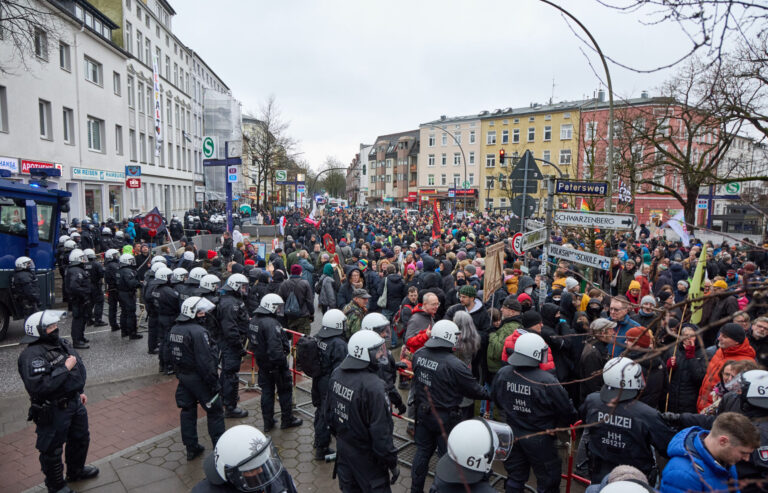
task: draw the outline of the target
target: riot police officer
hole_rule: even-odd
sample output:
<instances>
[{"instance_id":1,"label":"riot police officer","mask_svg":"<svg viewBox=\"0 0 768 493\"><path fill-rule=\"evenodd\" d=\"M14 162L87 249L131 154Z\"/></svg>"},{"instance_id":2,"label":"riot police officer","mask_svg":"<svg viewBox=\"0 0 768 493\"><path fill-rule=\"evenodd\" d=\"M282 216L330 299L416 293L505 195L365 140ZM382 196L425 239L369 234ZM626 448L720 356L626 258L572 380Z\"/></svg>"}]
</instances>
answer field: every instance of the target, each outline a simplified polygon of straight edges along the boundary
<instances>
[{"instance_id":1,"label":"riot police officer","mask_svg":"<svg viewBox=\"0 0 768 493\"><path fill-rule=\"evenodd\" d=\"M118 297L120 308L120 324L122 337L128 337L133 340L144 338L141 334L137 334L136 305L136 290L140 285L135 268L135 259L133 255L128 254L124 254L119 257L119 262L120 266L117 275L117 281Z\"/></svg>"},{"instance_id":2,"label":"riot police officer","mask_svg":"<svg viewBox=\"0 0 768 493\"><path fill-rule=\"evenodd\" d=\"M463 397L474 399L489 400L489 394L474 378L469 368L452 353L461 331L456 324L449 320L441 320L432 326L430 338L425 342L424 346L415 353L413 359L414 387L414 404L416 412L415 441L417 448L413 461L411 491L421 493L424 487L429 461L436 448L440 457L445 453L446 445L438 418L447 433L463 418L459 407Z\"/></svg>"},{"instance_id":3,"label":"riot police officer","mask_svg":"<svg viewBox=\"0 0 768 493\"><path fill-rule=\"evenodd\" d=\"M549 348L540 335L528 331L516 340L514 351L508 358L507 365L500 370L494 379L491 392L494 402L504 410L507 421L519 441L504 465L507 472L506 493L523 492L532 466L537 482L537 491L544 493L559 493L561 462L557 449L556 435L538 433L561 426L566 426L577 421L578 415L567 393L552 373L540 369L539 364L546 363Z\"/></svg>"},{"instance_id":4,"label":"riot police officer","mask_svg":"<svg viewBox=\"0 0 768 493\"><path fill-rule=\"evenodd\" d=\"M435 472L435 478L429 493L494 493L498 491L492 487L487 479L494 460L503 462L509 457L513 442L513 432L508 424L477 418L464 421L455 426L448 437L447 444L447 453L438 461Z\"/></svg>"},{"instance_id":5,"label":"riot police officer","mask_svg":"<svg viewBox=\"0 0 768 493\"><path fill-rule=\"evenodd\" d=\"M387 359L386 364L379 365L379 376L384 381L386 390L391 404L395 406L401 415L405 413L407 409L398 390L395 387L395 382L397 375L397 364L389 349L387 349ZM365 316L361 322L361 330L372 330L386 340L391 340L391 331L389 319L380 313L370 313Z\"/></svg>"},{"instance_id":6,"label":"riot police officer","mask_svg":"<svg viewBox=\"0 0 768 493\"><path fill-rule=\"evenodd\" d=\"M208 273L204 268L200 267L195 267L189 271L189 274L185 284L189 286L188 291L189 289L188 296L193 296L198 291L196 291L199 287L200 280Z\"/></svg>"},{"instance_id":7,"label":"riot police officer","mask_svg":"<svg viewBox=\"0 0 768 493\"><path fill-rule=\"evenodd\" d=\"M321 327L316 336L318 340L317 345L320 352L321 374L312 379L312 402L316 409L314 420L315 441L315 460L323 460L326 456L336 452L330 448L331 435L328 420L324 411L328 395L328 385L331 374L341 363L347 355L347 344L343 337L346 321L346 317L341 310L331 309L326 312L322 318Z\"/></svg>"},{"instance_id":8,"label":"riot police officer","mask_svg":"<svg viewBox=\"0 0 768 493\"><path fill-rule=\"evenodd\" d=\"M199 287L193 291L193 295L203 297L218 307L219 299L219 294L220 280L216 275L210 274L205 274L200 280ZM221 333L221 326L216 317L205 317L205 325L214 340L218 340Z\"/></svg>"},{"instance_id":9,"label":"riot police officer","mask_svg":"<svg viewBox=\"0 0 768 493\"><path fill-rule=\"evenodd\" d=\"M93 237L90 230L91 225L90 221L85 217L80 224L80 230L79 234L80 240L80 248L85 250L86 249L94 249L94 244Z\"/></svg>"},{"instance_id":10,"label":"riot police officer","mask_svg":"<svg viewBox=\"0 0 768 493\"><path fill-rule=\"evenodd\" d=\"M35 272L35 265L32 259L23 255L15 260L15 271L11 279L11 291L13 298L16 302L17 308L25 318L26 317L38 311L40 304L40 292Z\"/></svg>"},{"instance_id":11,"label":"riot police officer","mask_svg":"<svg viewBox=\"0 0 768 493\"><path fill-rule=\"evenodd\" d=\"M159 357L161 370L164 370L167 375L173 374L173 370L168 337L171 329L180 312L179 293L170 285L173 275L173 271L166 267L161 267L154 273L158 286L154 289L152 294L156 304L158 314L159 330L158 336L159 342Z\"/></svg>"},{"instance_id":12,"label":"riot police officer","mask_svg":"<svg viewBox=\"0 0 768 493\"><path fill-rule=\"evenodd\" d=\"M250 321L248 329L248 336L259 368L258 377L258 382L261 389L261 405L264 429L267 433L275 426L274 415L274 398L276 387L281 410L281 429L299 426L304 422L292 414L292 381L287 358L290 352L290 344L287 336L277 318L282 315L284 302L278 294L269 294L262 298L261 303L254 316Z\"/></svg>"},{"instance_id":13,"label":"riot police officer","mask_svg":"<svg viewBox=\"0 0 768 493\"><path fill-rule=\"evenodd\" d=\"M188 279L189 274L187 270L177 266L173 271L171 282L172 287L174 288L179 295L179 302L181 303L190 296L192 295L193 287L186 283Z\"/></svg>"},{"instance_id":14,"label":"riot police officer","mask_svg":"<svg viewBox=\"0 0 768 493\"><path fill-rule=\"evenodd\" d=\"M76 481L95 477L99 472L97 468L85 464L90 440L86 407L87 397L83 392L86 381L86 369L80 357L65 339L59 338L58 323L65 312L47 310L31 314L24 323L25 335L20 342L30 344L18 357L18 370L31 400L29 418L35 422L37 438L36 447L40 454L40 461L45 479L45 484L49 492L67 493L72 491L66 485L62 462L62 448L66 442L67 481Z\"/></svg>"},{"instance_id":15,"label":"riot police officer","mask_svg":"<svg viewBox=\"0 0 768 493\"><path fill-rule=\"evenodd\" d=\"M71 305L72 317L71 335L74 347L78 349L83 349L90 348L84 336L87 315L85 311L85 307L91 291L90 281L88 275L83 266L87 260L84 251L79 249L75 249L70 252L69 259L69 264L66 271L64 282L68 292Z\"/></svg>"},{"instance_id":16,"label":"riot police officer","mask_svg":"<svg viewBox=\"0 0 768 493\"><path fill-rule=\"evenodd\" d=\"M651 445L663 454L674 433L664 421L657 410L636 399L645 384L641 366L630 359L622 357L617 357L608 361L604 367L602 376L604 384L601 390L588 395L579 410L585 425L590 426L589 439L587 447L591 480L593 484L599 484L605 475L618 465L623 464L631 465L637 468L647 476L650 484L656 484L658 471Z\"/></svg>"},{"instance_id":17,"label":"riot police officer","mask_svg":"<svg viewBox=\"0 0 768 493\"><path fill-rule=\"evenodd\" d=\"M117 319L118 298L117 283L117 275L119 268L119 252L114 249L108 249L105 253L104 280L106 285L108 302L108 318L110 327L112 332L120 330Z\"/></svg>"},{"instance_id":18,"label":"riot police officer","mask_svg":"<svg viewBox=\"0 0 768 493\"><path fill-rule=\"evenodd\" d=\"M101 235L100 247L102 252L106 252L108 250L113 248L113 233L110 227L106 226L102 228Z\"/></svg>"},{"instance_id":19,"label":"riot police officer","mask_svg":"<svg viewBox=\"0 0 768 493\"><path fill-rule=\"evenodd\" d=\"M338 451L336 466L341 492L362 491L376 493L391 492L390 485L395 483L400 473L397 463L397 453L393 441L393 424L390 408L383 381L377 375L379 362L386 358L386 341L374 332L361 330L352 335L348 344L348 353L343 362L332 372L328 385L328 394L325 412L332 433L336 438Z\"/></svg>"},{"instance_id":20,"label":"riot police officer","mask_svg":"<svg viewBox=\"0 0 768 493\"><path fill-rule=\"evenodd\" d=\"M91 283L91 293L87 310L89 319L88 324L97 327L101 327L108 325L103 320L104 292L102 282L105 276L105 269L101 262L97 259L96 252L92 249L85 249L85 253L88 260L90 281Z\"/></svg>"},{"instance_id":21,"label":"riot police officer","mask_svg":"<svg viewBox=\"0 0 768 493\"><path fill-rule=\"evenodd\" d=\"M205 448L198 442L197 425L197 404L201 404L207 415L208 432L214 447L225 430L223 409L219 392L218 365L215 347L207 331L199 321L214 310L215 306L206 299L198 297L189 297L183 303L175 325L170 329L169 339L171 360L179 383L175 394L177 406L181 409L180 420L182 440L186 448L187 460L191 461L202 453Z\"/></svg>"},{"instance_id":22,"label":"riot police officer","mask_svg":"<svg viewBox=\"0 0 768 493\"><path fill-rule=\"evenodd\" d=\"M225 417L232 418L242 418L248 416L248 411L237 407L239 379L237 374L240 368L242 357L245 353L244 346L242 338L248 333L249 317L243 300L247 294L248 280L243 274L232 274L227 280L217 308L217 318L221 326L221 332L217 343L221 352L221 382L223 403L225 407Z\"/></svg>"},{"instance_id":23,"label":"riot police officer","mask_svg":"<svg viewBox=\"0 0 768 493\"><path fill-rule=\"evenodd\" d=\"M143 288L141 292L143 301L147 312L148 342L147 340L148 354L158 354L159 350L159 336L160 332L159 311L155 292L161 285L166 284L165 280L161 281L155 278L155 273L162 268L165 268L165 264L160 262L154 262L145 274ZM166 370L161 364L160 371Z\"/></svg>"},{"instance_id":24,"label":"riot police officer","mask_svg":"<svg viewBox=\"0 0 768 493\"><path fill-rule=\"evenodd\" d=\"M237 492L266 493L297 493L293 480L281 461L276 449L272 444L272 440L257 429L248 425L237 425L226 431L219 440L213 453L208 456L204 462L205 478L192 489L192 493Z\"/></svg>"}]
</instances>

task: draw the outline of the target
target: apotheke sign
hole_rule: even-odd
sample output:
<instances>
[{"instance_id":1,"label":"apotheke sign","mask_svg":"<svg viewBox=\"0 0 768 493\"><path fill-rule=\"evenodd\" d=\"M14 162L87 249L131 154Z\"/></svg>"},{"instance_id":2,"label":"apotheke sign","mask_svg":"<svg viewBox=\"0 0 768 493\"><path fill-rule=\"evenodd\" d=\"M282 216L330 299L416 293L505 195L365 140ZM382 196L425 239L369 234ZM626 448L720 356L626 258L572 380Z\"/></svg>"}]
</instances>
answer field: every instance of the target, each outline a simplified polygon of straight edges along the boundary
<instances>
[{"instance_id":1,"label":"apotheke sign","mask_svg":"<svg viewBox=\"0 0 768 493\"><path fill-rule=\"evenodd\" d=\"M78 180L100 181L113 182L125 182L125 173L123 172L100 170L83 168L72 168L72 178Z\"/></svg>"}]
</instances>

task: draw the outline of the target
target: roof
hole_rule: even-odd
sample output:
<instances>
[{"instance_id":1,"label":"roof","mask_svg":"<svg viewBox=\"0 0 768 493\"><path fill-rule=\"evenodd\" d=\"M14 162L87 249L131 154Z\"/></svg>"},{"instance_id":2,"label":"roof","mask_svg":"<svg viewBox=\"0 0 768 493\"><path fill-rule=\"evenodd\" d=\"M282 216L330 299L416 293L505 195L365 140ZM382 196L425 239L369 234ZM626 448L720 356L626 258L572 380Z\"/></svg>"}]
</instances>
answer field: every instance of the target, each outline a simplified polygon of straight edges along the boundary
<instances>
[{"instance_id":1,"label":"roof","mask_svg":"<svg viewBox=\"0 0 768 493\"><path fill-rule=\"evenodd\" d=\"M570 109L574 110L582 108L586 104L597 100L591 97L591 99L557 102L559 103L543 104L533 103L526 107L513 108L509 107L504 109L499 108L491 111L487 110L482 111L474 118L487 119L511 116L536 114L545 113L549 113L568 110Z\"/></svg>"},{"instance_id":2,"label":"roof","mask_svg":"<svg viewBox=\"0 0 768 493\"><path fill-rule=\"evenodd\" d=\"M156 0L159 2L169 11L170 15L176 15L177 13L171 6L169 2L166 0Z\"/></svg>"},{"instance_id":3,"label":"roof","mask_svg":"<svg viewBox=\"0 0 768 493\"><path fill-rule=\"evenodd\" d=\"M635 98L614 100L614 107L638 106L649 105L668 105L675 102L674 98L666 97L641 97ZM608 100L600 101L597 99L593 98L585 101L580 108L583 111L593 111L597 110L608 109L610 105Z\"/></svg>"},{"instance_id":4,"label":"roof","mask_svg":"<svg viewBox=\"0 0 768 493\"><path fill-rule=\"evenodd\" d=\"M471 121L475 121L479 120L479 116L476 113L471 115L457 116L452 117L448 117L443 115L437 120L432 121L420 124L420 127L434 125L441 125L451 123L457 123Z\"/></svg>"},{"instance_id":5,"label":"roof","mask_svg":"<svg viewBox=\"0 0 768 493\"><path fill-rule=\"evenodd\" d=\"M381 141L386 141L390 143L395 143L404 137L410 137L418 140L419 134L419 130L412 130L410 131L400 132L396 133L378 136L375 140L374 146Z\"/></svg>"}]
</instances>

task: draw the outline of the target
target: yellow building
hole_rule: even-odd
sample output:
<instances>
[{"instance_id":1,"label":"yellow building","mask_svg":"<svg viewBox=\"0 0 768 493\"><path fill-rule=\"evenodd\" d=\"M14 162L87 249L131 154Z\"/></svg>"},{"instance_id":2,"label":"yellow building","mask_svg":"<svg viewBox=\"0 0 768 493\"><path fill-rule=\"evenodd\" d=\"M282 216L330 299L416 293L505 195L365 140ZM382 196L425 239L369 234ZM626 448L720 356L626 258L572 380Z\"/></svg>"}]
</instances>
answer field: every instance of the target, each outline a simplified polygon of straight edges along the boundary
<instances>
[{"instance_id":1,"label":"yellow building","mask_svg":"<svg viewBox=\"0 0 768 493\"><path fill-rule=\"evenodd\" d=\"M508 208L516 195L511 192L509 176L519 158L527 149L532 152L537 164L543 175L559 176L553 166L538 160L551 162L572 178L576 176L576 166L578 162L580 107L588 101L573 101L544 105L535 104L524 108L511 108L480 112L482 135L479 167L480 175L480 194L479 201L483 208L502 210ZM545 197L546 193L541 185L535 198ZM502 148L505 152L505 162L501 164L499 154ZM539 215L543 215L543 205L540 200Z\"/></svg>"}]
</instances>

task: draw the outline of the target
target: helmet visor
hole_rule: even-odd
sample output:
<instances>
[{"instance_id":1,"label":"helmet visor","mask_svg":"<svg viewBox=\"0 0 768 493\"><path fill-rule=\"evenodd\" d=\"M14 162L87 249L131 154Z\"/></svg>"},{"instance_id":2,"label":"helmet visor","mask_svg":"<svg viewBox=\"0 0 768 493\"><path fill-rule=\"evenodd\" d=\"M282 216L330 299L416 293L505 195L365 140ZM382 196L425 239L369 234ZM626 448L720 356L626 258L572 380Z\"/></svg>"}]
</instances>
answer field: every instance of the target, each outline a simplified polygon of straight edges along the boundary
<instances>
[{"instance_id":1,"label":"helmet visor","mask_svg":"<svg viewBox=\"0 0 768 493\"><path fill-rule=\"evenodd\" d=\"M259 491L278 477L282 471L283 466L274 446L270 442L268 451L269 455L266 461L257 465L251 465L255 462L261 462L260 457L260 452L247 459L244 464L232 467L227 467L226 472L227 480L237 489L241 491Z\"/></svg>"},{"instance_id":2,"label":"helmet visor","mask_svg":"<svg viewBox=\"0 0 768 493\"><path fill-rule=\"evenodd\" d=\"M284 303L277 303L279 304L274 304L275 308L274 314L280 317L284 316Z\"/></svg>"},{"instance_id":3,"label":"helmet visor","mask_svg":"<svg viewBox=\"0 0 768 493\"><path fill-rule=\"evenodd\" d=\"M383 343L379 345L369 348L369 361L376 362L381 365L387 365L388 361L386 345L387 344Z\"/></svg>"},{"instance_id":4,"label":"helmet visor","mask_svg":"<svg viewBox=\"0 0 768 493\"><path fill-rule=\"evenodd\" d=\"M508 424L496 421L486 420L485 421L493 435L497 438L497 443L495 443L494 460L505 461L509 456L512 446L514 438L512 429Z\"/></svg>"}]
</instances>

